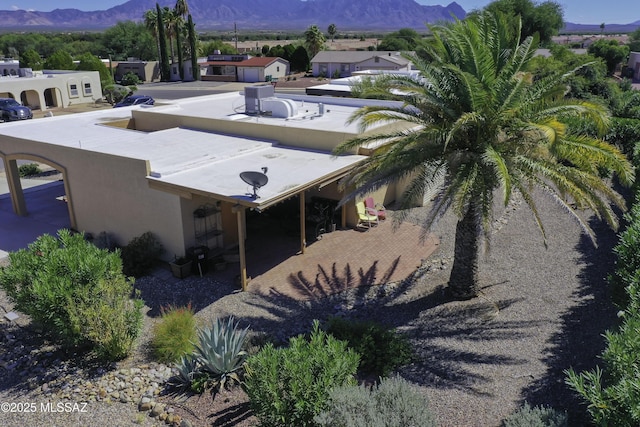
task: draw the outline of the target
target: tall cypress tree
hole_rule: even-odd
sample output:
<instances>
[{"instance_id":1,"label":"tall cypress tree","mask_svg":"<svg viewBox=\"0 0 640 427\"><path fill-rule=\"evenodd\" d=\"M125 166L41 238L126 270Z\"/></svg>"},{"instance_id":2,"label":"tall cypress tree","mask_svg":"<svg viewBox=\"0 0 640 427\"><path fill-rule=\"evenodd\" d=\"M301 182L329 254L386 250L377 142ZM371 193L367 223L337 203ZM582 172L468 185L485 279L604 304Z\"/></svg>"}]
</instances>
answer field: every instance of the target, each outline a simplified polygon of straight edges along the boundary
<instances>
[{"instance_id":1,"label":"tall cypress tree","mask_svg":"<svg viewBox=\"0 0 640 427\"><path fill-rule=\"evenodd\" d=\"M165 82L170 81L171 72L169 63L168 59L167 42L165 32L165 28L162 10L158 3L156 3L158 26L158 34L160 49L160 67L161 81Z\"/></svg>"},{"instance_id":2,"label":"tall cypress tree","mask_svg":"<svg viewBox=\"0 0 640 427\"><path fill-rule=\"evenodd\" d=\"M184 81L183 50L181 33L182 31L182 23L184 22L180 17L178 22L176 24L176 29L175 27L176 35L177 52L178 58L179 70L180 80Z\"/></svg>"},{"instance_id":3,"label":"tall cypress tree","mask_svg":"<svg viewBox=\"0 0 640 427\"><path fill-rule=\"evenodd\" d=\"M193 22L191 14L188 14L188 32L189 42L191 54L191 60L193 79L196 80L200 80L200 70L197 59L197 43L195 29L195 25Z\"/></svg>"}]
</instances>

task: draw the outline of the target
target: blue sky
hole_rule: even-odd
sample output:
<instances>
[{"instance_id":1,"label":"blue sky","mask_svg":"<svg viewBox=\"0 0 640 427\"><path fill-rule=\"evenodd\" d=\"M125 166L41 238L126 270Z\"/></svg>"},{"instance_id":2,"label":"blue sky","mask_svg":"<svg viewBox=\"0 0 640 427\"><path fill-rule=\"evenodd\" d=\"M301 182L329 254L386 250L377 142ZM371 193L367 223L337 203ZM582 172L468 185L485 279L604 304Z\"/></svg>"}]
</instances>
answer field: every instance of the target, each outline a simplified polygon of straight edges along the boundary
<instances>
[{"instance_id":1,"label":"blue sky","mask_svg":"<svg viewBox=\"0 0 640 427\"><path fill-rule=\"evenodd\" d=\"M612 23L625 24L640 20L640 7L637 0L612 0L608 1L598 0L555 0L563 6L565 20L570 22L588 24ZM56 8L75 8L81 10L104 10L119 4L123 4L127 0L6 0L0 0L0 10L14 10L18 4L21 9L30 9L42 11L49 11ZM477 8L481 8L492 0L457 0L455 1L467 11ZM439 4L445 5L454 0L418 0L419 3L432 5Z\"/></svg>"}]
</instances>

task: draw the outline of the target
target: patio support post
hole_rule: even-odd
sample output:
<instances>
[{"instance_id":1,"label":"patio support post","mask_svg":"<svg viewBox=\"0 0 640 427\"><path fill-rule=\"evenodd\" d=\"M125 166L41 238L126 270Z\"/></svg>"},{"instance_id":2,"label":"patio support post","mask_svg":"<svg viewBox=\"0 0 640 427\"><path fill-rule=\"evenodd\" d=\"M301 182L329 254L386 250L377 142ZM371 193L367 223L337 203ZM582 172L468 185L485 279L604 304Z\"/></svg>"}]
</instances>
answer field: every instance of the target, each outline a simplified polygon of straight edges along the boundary
<instances>
[{"instance_id":1,"label":"patio support post","mask_svg":"<svg viewBox=\"0 0 640 427\"><path fill-rule=\"evenodd\" d=\"M306 235L305 214L306 216L305 209L305 192L301 192L299 197L300 203L300 221L301 243L301 251L300 249L301 254L305 254L306 242Z\"/></svg>"},{"instance_id":2,"label":"patio support post","mask_svg":"<svg viewBox=\"0 0 640 427\"><path fill-rule=\"evenodd\" d=\"M240 273L241 285L243 291L246 291L248 282L247 277L245 246L245 235L244 222L245 208L237 205L234 208L237 214L237 218L239 243L240 269Z\"/></svg>"},{"instance_id":3,"label":"patio support post","mask_svg":"<svg viewBox=\"0 0 640 427\"><path fill-rule=\"evenodd\" d=\"M14 213L19 216L27 216L28 214L24 197L24 193L22 187L21 187L19 171L17 164L17 160L9 160L5 159L4 161L5 165L6 177L9 188L10 195Z\"/></svg>"}]
</instances>

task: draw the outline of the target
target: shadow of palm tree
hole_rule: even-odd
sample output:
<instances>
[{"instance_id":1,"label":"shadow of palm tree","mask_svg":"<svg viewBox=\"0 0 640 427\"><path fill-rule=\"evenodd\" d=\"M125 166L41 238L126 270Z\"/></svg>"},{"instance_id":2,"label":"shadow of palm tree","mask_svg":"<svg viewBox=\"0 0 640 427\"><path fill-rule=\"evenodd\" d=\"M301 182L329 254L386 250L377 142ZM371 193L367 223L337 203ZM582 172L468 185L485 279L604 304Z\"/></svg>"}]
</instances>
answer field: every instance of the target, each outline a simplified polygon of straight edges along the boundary
<instances>
[{"instance_id":1,"label":"shadow of palm tree","mask_svg":"<svg viewBox=\"0 0 640 427\"><path fill-rule=\"evenodd\" d=\"M598 357L604 348L603 332L617 325L616 309L612 302L610 291L606 278L613 269L615 258L613 248L617 242L617 234L600 221L591 219L590 225L596 233L599 247L595 248L589 239L584 234L576 247L581 254L580 260L584 265L579 276L581 286L573 293L572 299L578 301L573 307L561 315L562 329L550 339L545 352L546 356L543 360L548 367L546 375L536 380L522 394L523 399L533 405L545 405L567 410L571 426L591 425L586 409L586 405L569 387L565 382L565 370L571 368L577 371L593 369L598 363Z\"/></svg>"},{"instance_id":2,"label":"shadow of palm tree","mask_svg":"<svg viewBox=\"0 0 640 427\"><path fill-rule=\"evenodd\" d=\"M287 324L265 318L254 319L244 318L247 322L265 326L264 332L276 330L275 341L284 345L291 336L306 333L310 330L312 318L323 322L334 315L354 319L378 320L380 311L385 310L384 319L391 321L386 326L397 329L409 338L415 353L415 358L411 364L400 369L399 373L415 382L417 378L429 378L421 385L464 389L472 393L482 394L482 384L492 380L473 371L473 365L488 364L499 366L507 364L516 365L523 361L506 356L463 350L455 342L524 339L529 335L526 331L536 327L537 322L503 321L495 314L521 300L517 299L496 301L481 300L474 302L450 302L440 286L424 297L402 301L401 297L421 279L424 272L419 270L407 279L391 286L357 286L360 280L367 284L375 267L352 274L348 267L339 275L334 264L330 272L320 269L315 281L299 276L292 276L295 283L309 298L302 300L273 291L268 297L278 303L266 305L264 300L256 301L251 303L269 312L271 319L297 319ZM318 280L324 285L317 287ZM421 375L412 375L419 370Z\"/></svg>"},{"instance_id":3,"label":"shadow of palm tree","mask_svg":"<svg viewBox=\"0 0 640 427\"><path fill-rule=\"evenodd\" d=\"M381 283L387 283L392 276L400 261L399 255L392 263L385 272L378 280L378 261L374 261L366 270L361 267L354 274L350 264L346 264L342 272L338 272L337 263L333 262L329 270L318 263L316 277L312 279L306 276L303 271L292 273L286 278L291 288L291 294L286 296L310 300L325 298L331 295L353 289L357 289L362 293L367 292L366 288L374 286ZM275 288L269 288L269 296L274 297L280 297L285 296L284 292Z\"/></svg>"}]
</instances>

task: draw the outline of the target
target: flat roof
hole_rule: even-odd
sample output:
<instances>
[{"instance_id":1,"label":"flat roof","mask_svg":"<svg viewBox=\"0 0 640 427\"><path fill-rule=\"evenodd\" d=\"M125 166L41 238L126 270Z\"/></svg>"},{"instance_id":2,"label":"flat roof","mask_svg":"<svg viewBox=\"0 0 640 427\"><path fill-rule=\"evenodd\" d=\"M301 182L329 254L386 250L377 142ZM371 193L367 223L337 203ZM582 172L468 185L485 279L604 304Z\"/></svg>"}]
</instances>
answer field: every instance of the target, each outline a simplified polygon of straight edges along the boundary
<instances>
[{"instance_id":1,"label":"flat roof","mask_svg":"<svg viewBox=\"0 0 640 427\"><path fill-rule=\"evenodd\" d=\"M357 124L346 125L345 120L356 110L356 106L327 102L323 115L318 114L319 104L296 100L300 114L290 119L246 116L237 109L244 105L244 97L237 92L178 100L167 106L139 106L108 109L85 113L2 124L0 135L71 148L148 161L152 173L147 177L151 187L176 194L188 192L235 202L248 207L264 208L314 186L321 186L344 175L366 156L356 155L335 156L330 153L284 146L276 141L178 127L150 132L144 132L106 125L110 122L130 120L133 111L142 109L155 114L182 115L232 120L254 120L261 123L317 129L357 132ZM258 190L259 199L251 197L253 189L240 178L240 173L246 171L260 171L264 167L268 168L268 184Z\"/></svg>"}]
</instances>

